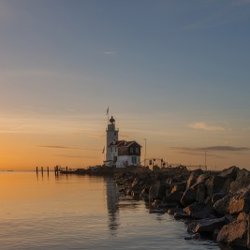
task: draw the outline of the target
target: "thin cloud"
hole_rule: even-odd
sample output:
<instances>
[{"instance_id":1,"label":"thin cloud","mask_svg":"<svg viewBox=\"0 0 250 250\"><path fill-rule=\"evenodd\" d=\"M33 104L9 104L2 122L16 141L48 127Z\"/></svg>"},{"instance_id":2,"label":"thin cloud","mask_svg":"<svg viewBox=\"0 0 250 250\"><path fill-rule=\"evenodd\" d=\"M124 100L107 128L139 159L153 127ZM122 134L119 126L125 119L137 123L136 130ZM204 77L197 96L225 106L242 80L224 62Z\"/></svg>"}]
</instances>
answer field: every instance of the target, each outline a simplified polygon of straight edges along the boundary
<instances>
[{"instance_id":1,"label":"thin cloud","mask_svg":"<svg viewBox=\"0 0 250 250\"><path fill-rule=\"evenodd\" d=\"M75 147L64 146L56 145L39 145L38 147L44 148L57 149L68 149L73 150L71 149L75 150L79 150L81 148Z\"/></svg>"},{"instance_id":2,"label":"thin cloud","mask_svg":"<svg viewBox=\"0 0 250 250\"><path fill-rule=\"evenodd\" d=\"M169 147L169 149L179 151L186 151L184 152L189 151L194 151L194 148L184 147Z\"/></svg>"},{"instance_id":3,"label":"thin cloud","mask_svg":"<svg viewBox=\"0 0 250 250\"><path fill-rule=\"evenodd\" d=\"M204 154L204 152L202 151L193 151L189 150L187 151L183 150L185 151L180 151L177 153L186 155L191 156L189 155L194 156L200 156ZM208 154L207 152L207 155L206 153L207 157L214 157L219 159L223 159L226 157L219 155L210 153Z\"/></svg>"},{"instance_id":4,"label":"thin cloud","mask_svg":"<svg viewBox=\"0 0 250 250\"><path fill-rule=\"evenodd\" d=\"M77 147L66 146L60 145L39 145L38 147L42 148L55 149L76 150L87 151L98 152L102 152L102 148L93 148L87 147L89 148Z\"/></svg>"},{"instance_id":5,"label":"thin cloud","mask_svg":"<svg viewBox=\"0 0 250 250\"><path fill-rule=\"evenodd\" d=\"M224 127L212 125L208 124L204 122L195 122L197 123L189 124L189 126L190 128L195 129L201 130L212 131L224 131L225 129Z\"/></svg>"},{"instance_id":6,"label":"thin cloud","mask_svg":"<svg viewBox=\"0 0 250 250\"><path fill-rule=\"evenodd\" d=\"M170 149L179 151L184 152L193 152L206 151L210 152L213 151L233 152L242 152L249 151L250 149L250 148L246 147L242 147L226 146L213 146L209 147L200 147L196 148L186 147L171 147Z\"/></svg>"},{"instance_id":7,"label":"thin cloud","mask_svg":"<svg viewBox=\"0 0 250 250\"><path fill-rule=\"evenodd\" d=\"M206 151L227 151L234 152L237 151L235 152L239 151L237 152L242 151L240 152L245 151L249 151L250 149L250 148L246 147L241 147L225 146L211 146L213 147L209 147L199 148L199 150Z\"/></svg>"},{"instance_id":8,"label":"thin cloud","mask_svg":"<svg viewBox=\"0 0 250 250\"><path fill-rule=\"evenodd\" d=\"M104 51L104 54L107 55L115 55L118 53L116 51L112 50L107 50L109 51Z\"/></svg>"},{"instance_id":9,"label":"thin cloud","mask_svg":"<svg viewBox=\"0 0 250 250\"><path fill-rule=\"evenodd\" d=\"M98 157L92 156L88 156L78 155L74 155L60 154L56 154L53 156L58 157L67 158L72 159L70 158L75 159L73 158L78 159L95 159Z\"/></svg>"}]
</instances>

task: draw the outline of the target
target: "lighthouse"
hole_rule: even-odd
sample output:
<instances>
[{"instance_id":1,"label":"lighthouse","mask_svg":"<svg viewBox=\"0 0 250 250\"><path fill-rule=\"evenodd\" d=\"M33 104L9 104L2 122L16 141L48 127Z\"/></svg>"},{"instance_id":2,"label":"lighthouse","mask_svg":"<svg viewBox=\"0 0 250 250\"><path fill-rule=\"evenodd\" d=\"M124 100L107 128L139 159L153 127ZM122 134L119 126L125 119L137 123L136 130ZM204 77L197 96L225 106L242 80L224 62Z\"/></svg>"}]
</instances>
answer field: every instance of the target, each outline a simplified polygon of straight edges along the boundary
<instances>
[{"instance_id":1,"label":"lighthouse","mask_svg":"<svg viewBox=\"0 0 250 250\"><path fill-rule=\"evenodd\" d=\"M115 125L115 120L113 116L109 119L108 125L106 131L106 160L104 161L104 165L108 167L125 168L123 167L132 166L139 166L140 164L141 147L136 141L132 141L118 140L118 136L119 130L115 128L117 127Z\"/></svg>"},{"instance_id":2,"label":"lighthouse","mask_svg":"<svg viewBox=\"0 0 250 250\"><path fill-rule=\"evenodd\" d=\"M109 118L109 123L107 127L106 134L106 165L110 166L111 165L116 161L117 155L116 144L118 141L118 135L119 131L115 126L115 120L113 116L111 116L110 120Z\"/></svg>"}]
</instances>

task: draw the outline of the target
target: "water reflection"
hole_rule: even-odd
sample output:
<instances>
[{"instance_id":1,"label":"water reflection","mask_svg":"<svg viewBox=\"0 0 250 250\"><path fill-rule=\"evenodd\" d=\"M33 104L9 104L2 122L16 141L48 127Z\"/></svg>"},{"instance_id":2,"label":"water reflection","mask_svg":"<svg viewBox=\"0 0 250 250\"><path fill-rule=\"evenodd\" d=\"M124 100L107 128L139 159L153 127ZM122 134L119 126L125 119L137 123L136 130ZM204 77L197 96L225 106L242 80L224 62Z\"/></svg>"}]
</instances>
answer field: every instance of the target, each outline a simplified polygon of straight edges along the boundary
<instances>
[{"instance_id":1,"label":"water reflection","mask_svg":"<svg viewBox=\"0 0 250 250\"><path fill-rule=\"evenodd\" d=\"M113 179L108 177L108 178L105 179L106 185L106 193L107 201L108 217L109 221L108 223L109 229L112 235L115 235L119 225L119 218L118 211L119 213L118 200L119 197L117 188L115 183Z\"/></svg>"},{"instance_id":2,"label":"water reflection","mask_svg":"<svg viewBox=\"0 0 250 250\"><path fill-rule=\"evenodd\" d=\"M111 235L116 235L120 224L119 210L123 210L130 211L128 210L134 211L140 208L140 202L137 201L127 196L119 196L119 192L115 182L112 178L108 177L104 179L106 183L106 196L107 200L108 218L108 225Z\"/></svg>"},{"instance_id":3,"label":"water reflection","mask_svg":"<svg viewBox=\"0 0 250 250\"><path fill-rule=\"evenodd\" d=\"M46 172L43 176L39 173L39 181L36 181L35 173L30 173L22 173L0 174L0 198L2 202L0 210L1 221L0 226L0 249L19 250L31 249L35 250L48 249L54 250L79 249L87 249L108 250L113 249L128 250L136 249L140 250L147 249L186 249L199 250L218 249L217 245L211 242L195 240L185 241L183 237L188 236L185 227L182 222L176 222L167 215L149 214L143 201L136 201L126 197L120 197L119 202L116 186L112 179L98 177L67 175L54 176L52 171L48 180Z\"/></svg>"},{"instance_id":4,"label":"water reflection","mask_svg":"<svg viewBox=\"0 0 250 250\"><path fill-rule=\"evenodd\" d=\"M38 182L40 178L43 182L44 178L48 180L49 180L50 174L48 170L45 174L43 171L36 171L36 178Z\"/></svg>"}]
</instances>

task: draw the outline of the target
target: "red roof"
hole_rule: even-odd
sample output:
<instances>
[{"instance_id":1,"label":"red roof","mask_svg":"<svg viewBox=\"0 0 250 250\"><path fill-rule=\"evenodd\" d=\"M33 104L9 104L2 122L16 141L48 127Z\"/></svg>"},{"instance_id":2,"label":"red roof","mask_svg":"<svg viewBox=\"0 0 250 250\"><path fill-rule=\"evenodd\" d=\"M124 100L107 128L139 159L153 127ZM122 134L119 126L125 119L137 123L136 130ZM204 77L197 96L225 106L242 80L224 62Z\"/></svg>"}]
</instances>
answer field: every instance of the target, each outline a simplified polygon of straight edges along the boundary
<instances>
[{"instance_id":1,"label":"red roof","mask_svg":"<svg viewBox=\"0 0 250 250\"><path fill-rule=\"evenodd\" d=\"M129 141L121 140L116 142L117 147L128 147L134 144L136 144L140 146L141 147L136 141Z\"/></svg>"}]
</instances>

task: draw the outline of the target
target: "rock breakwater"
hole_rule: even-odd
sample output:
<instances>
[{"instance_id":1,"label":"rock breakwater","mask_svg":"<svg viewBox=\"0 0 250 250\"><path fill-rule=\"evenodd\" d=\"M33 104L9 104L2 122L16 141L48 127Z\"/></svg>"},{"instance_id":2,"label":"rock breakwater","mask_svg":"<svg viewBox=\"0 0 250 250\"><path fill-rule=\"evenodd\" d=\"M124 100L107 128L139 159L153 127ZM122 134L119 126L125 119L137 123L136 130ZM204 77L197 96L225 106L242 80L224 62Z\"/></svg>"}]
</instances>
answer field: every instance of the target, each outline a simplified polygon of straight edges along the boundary
<instances>
[{"instance_id":1,"label":"rock breakwater","mask_svg":"<svg viewBox=\"0 0 250 250\"><path fill-rule=\"evenodd\" d=\"M132 171L117 172L114 176L115 180L118 186L120 194L125 195L129 195L136 199L143 199L148 204L149 212L158 212L163 213L167 212L172 215L176 219L183 219L188 224L187 231L191 234L190 238L194 238L207 237L222 244L227 245L236 249L250 249L250 172L245 169L240 169L234 166L224 170L215 172L198 170L190 171L186 168L181 166L174 168L168 168L158 169L154 171L144 168L138 168Z\"/></svg>"}]
</instances>

